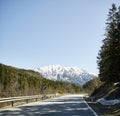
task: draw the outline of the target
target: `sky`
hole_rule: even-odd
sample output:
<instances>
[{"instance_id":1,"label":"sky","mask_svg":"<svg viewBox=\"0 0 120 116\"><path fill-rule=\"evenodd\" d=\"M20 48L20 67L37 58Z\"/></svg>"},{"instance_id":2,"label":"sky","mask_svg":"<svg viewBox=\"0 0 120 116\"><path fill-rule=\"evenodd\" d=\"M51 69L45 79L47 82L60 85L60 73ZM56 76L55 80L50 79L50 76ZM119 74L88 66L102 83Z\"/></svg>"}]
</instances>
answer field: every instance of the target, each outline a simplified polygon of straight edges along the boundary
<instances>
[{"instance_id":1,"label":"sky","mask_svg":"<svg viewBox=\"0 0 120 116\"><path fill-rule=\"evenodd\" d=\"M102 40L104 39L105 25L109 9L111 8L112 3L115 3L117 6L120 5L120 0L0 0L0 63L20 68L28 69L32 69L45 66L52 65L72 66L81 68L86 70L90 72L98 74L99 72L97 66L97 59L98 53L102 44Z\"/></svg>"}]
</instances>

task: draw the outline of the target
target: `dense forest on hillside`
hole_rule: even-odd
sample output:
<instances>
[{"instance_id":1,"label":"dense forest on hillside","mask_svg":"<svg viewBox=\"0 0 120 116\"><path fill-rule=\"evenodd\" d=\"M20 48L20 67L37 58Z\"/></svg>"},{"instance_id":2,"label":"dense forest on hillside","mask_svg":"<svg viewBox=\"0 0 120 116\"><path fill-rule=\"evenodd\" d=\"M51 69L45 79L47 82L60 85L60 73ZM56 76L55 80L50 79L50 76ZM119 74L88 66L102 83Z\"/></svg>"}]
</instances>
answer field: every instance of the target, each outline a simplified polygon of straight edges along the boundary
<instances>
[{"instance_id":1,"label":"dense forest on hillside","mask_svg":"<svg viewBox=\"0 0 120 116\"><path fill-rule=\"evenodd\" d=\"M44 78L40 74L36 72L31 70L19 69L14 67L8 66L1 64L0 65L0 97L6 97L17 96L30 95L41 94L43 93L42 88L45 87L46 87L44 93L77 93L82 91L81 87L68 83L58 82L53 81L49 80L48 80Z\"/></svg>"},{"instance_id":2,"label":"dense forest on hillside","mask_svg":"<svg viewBox=\"0 0 120 116\"><path fill-rule=\"evenodd\" d=\"M89 81L84 85L83 86L84 91L85 91L90 95L100 87L105 84L101 81L100 82L100 78L98 77L97 77L95 78L94 79Z\"/></svg>"}]
</instances>

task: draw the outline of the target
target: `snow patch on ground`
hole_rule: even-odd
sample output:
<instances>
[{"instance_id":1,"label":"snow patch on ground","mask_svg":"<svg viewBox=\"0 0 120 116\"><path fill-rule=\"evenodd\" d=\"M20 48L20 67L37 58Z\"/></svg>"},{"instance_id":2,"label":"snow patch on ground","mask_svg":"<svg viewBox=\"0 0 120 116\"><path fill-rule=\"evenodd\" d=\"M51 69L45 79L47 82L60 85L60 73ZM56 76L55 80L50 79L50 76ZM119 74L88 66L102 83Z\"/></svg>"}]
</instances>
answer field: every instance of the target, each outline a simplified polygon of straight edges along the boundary
<instances>
[{"instance_id":1,"label":"snow patch on ground","mask_svg":"<svg viewBox=\"0 0 120 116\"><path fill-rule=\"evenodd\" d=\"M103 105L115 105L120 103L120 99L108 100L107 100L103 98L96 100Z\"/></svg>"}]
</instances>

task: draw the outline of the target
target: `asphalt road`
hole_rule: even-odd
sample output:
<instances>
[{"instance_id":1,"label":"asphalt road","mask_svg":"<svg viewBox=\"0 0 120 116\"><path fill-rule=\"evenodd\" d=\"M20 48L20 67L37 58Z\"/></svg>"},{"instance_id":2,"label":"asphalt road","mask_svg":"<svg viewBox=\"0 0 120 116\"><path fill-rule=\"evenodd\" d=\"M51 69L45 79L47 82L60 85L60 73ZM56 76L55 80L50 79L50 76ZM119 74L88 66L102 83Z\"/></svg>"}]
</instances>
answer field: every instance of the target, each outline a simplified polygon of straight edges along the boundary
<instances>
[{"instance_id":1,"label":"asphalt road","mask_svg":"<svg viewBox=\"0 0 120 116\"><path fill-rule=\"evenodd\" d=\"M29 103L29 104L17 107L6 109L0 111L0 116L95 116L94 114L85 102L81 95L70 95L61 97L57 98L51 99L46 100L33 103Z\"/></svg>"}]
</instances>

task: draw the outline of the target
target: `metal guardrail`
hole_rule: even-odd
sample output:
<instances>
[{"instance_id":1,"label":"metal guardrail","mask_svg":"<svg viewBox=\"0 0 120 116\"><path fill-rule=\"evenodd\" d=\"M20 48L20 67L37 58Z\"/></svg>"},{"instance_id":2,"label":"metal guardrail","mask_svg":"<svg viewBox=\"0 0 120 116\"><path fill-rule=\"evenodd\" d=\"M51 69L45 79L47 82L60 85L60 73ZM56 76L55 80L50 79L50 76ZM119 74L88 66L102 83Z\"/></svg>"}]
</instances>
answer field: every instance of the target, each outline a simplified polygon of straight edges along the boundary
<instances>
[{"instance_id":1,"label":"metal guardrail","mask_svg":"<svg viewBox=\"0 0 120 116\"><path fill-rule=\"evenodd\" d=\"M53 98L57 96L56 94L48 94L44 95L38 95L26 96L12 97L4 98L0 98L0 104L5 103L11 102L10 103L13 108L15 102L18 101L26 100L26 103L28 103L28 100L35 99L37 101L39 99L43 100L44 99L49 98Z\"/></svg>"}]
</instances>

